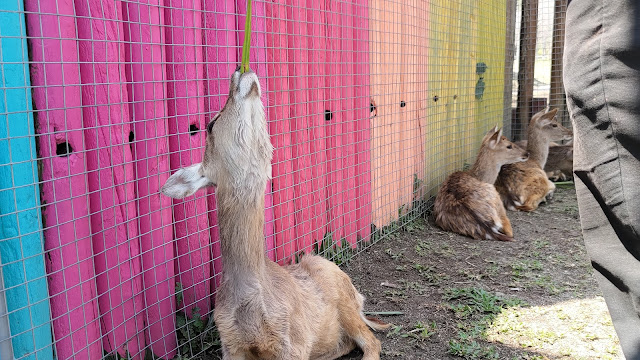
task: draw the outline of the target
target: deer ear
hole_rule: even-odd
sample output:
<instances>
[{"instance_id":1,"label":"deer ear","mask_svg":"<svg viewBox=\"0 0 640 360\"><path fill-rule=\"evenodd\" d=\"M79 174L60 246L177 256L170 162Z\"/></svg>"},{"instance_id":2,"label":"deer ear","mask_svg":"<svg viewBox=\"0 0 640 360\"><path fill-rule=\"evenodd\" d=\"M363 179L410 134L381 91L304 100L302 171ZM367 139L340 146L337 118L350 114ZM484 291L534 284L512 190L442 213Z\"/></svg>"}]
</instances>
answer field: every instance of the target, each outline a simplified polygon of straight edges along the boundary
<instances>
[{"instance_id":1,"label":"deer ear","mask_svg":"<svg viewBox=\"0 0 640 360\"><path fill-rule=\"evenodd\" d=\"M179 169L178 171L169 177L161 189L161 192L165 195L177 199L181 199L191 195L203 188L213 186L212 181L201 173L202 163L198 163L188 167Z\"/></svg>"},{"instance_id":2,"label":"deer ear","mask_svg":"<svg viewBox=\"0 0 640 360\"><path fill-rule=\"evenodd\" d=\"M500 142L502 135L502 128L500 128L495 131L494 132L489 139L488 144L488 146L492 149L494 149L496 145Z\"/></svg>"},{"instance_id":3,"label":"deer ear","mask_svg":"<svg viewBox=\"0 0 640 360\"><path fill-rule=\"evenodd\" d=\"M551 123L556 115L559 109L555 108L543 114L538 121L541 126L545 126Z\"/></svg>"}]
</instances>

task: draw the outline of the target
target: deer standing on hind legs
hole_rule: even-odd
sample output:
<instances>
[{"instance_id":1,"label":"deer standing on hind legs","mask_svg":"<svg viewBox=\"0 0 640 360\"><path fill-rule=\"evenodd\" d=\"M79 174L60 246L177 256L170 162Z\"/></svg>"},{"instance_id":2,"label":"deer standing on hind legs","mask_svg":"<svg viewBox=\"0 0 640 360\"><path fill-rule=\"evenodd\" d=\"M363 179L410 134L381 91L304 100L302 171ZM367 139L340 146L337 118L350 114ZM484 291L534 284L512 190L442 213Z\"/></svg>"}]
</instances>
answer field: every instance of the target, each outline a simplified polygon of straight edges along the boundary
<instances>
[{"instance_id":1,"label":"deer standing on hind legs","mask_svg":"<svg viewBox=\"0 0 640 360\"><path fill-rule=\"evenodd\" d=\"M544 169L548 158L550 142L569 138L573 135L571 130L564 127L554 119L558 109L554 109L548 112L544 110L537 113L533 116L527 130L527 149L530 155L529 159L525 162L503 166L497 179L495 185L502 198L505 206L510 210L532 211L537 209L539 205L547 196L551 197L555 189L555 185L549 179Z\"/></svg>"},{"instance_id":2,"label":"deer standing on hind legs","mask_svg":"<svg viewBox=\"0 0 640 360\"><path fill-rule=\"evenodd\" d=\"M502 130L494 127L483 139L477 158L470 170L455 172L448 177L440 188L435 201L434 207L435 221L438 226L445 230L454 232L480 240L485 239L490 240L513 241L513 235L512 228L501 200L493 184L497 178L501 165L528 160L528 153L506 139L502 134Z\"/></svg>"},{"instance_id":3,"label":"deer standing on hind legs","mask_svg":"<svg viewBox=\"0 0 640 360\"><path fill-rule=\"evenodd\" d=\"M368 327L378 330L387 329L389 325L363 315L363 297L352 284L350 278L333 263L319 256L304 256L298 264L282 267L265 257L264 238L264 192L271 173L272 148L267 128L257 75L251 71L241 74L238 69L232 74L229 97L224 107L207 126L205 154L202 162L179 170L168 179L162 190L165 195L175 198L184 198L205 187L216 186L221 247L223 263L222 282L217 291L214 318L219 331L225 360L238 359L334 359L348 353L357 345L364 351L364 360L378 360L381 349L380 342Z\"/></svg>"}]
</instances>

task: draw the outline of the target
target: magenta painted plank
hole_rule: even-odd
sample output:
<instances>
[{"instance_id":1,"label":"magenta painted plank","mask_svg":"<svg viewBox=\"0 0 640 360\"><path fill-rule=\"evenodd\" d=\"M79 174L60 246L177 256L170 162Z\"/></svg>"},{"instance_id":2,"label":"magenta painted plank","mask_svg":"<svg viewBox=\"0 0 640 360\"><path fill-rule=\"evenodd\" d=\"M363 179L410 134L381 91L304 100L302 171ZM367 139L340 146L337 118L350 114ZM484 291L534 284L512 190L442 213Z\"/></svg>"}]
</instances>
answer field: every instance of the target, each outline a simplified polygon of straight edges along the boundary
<instances>
[{"instance_id":1,"label":"magenta painted plank","mask_svg":"<svg viewBox=\"0 0 640 360\"><path fill-rule=\"evenodd\" d=\"M273 261L277 260L276 259L275 240L275 223L273 205L273 196L271 190L271 180L267 184L267 193L265 197L265 246L267 257Z\"/></svg>"},{"instance_id":2,"label":"magenta painted plank","mask_svg":"<svg viewBox=\"0 0 640 360\"><path fill-rule=\"evenodd\" d=\"M102 333L102 344L106 352L117 351L121 354L129 353L138 359L144 344L142 309L144 305L142 286L140 250L137 231L134 181L134 172L128 138L131 131L124 72L124 57L122 17L120 4L95 0L75 2L77 25L82 89L83 119L90 200L92 238Z\"/></svg>"},{"instance_id":3,"label":"magenta painted plank","mask_svg":"<svg viewBox=\"0 0 640 360\"><path fill-rule=\"evenodd\" d=\"M171 199L160 195L159 188L169 176L169 163L165 101L166 96L165 77L165 56L163 47L164 37L164 12L161 7L161 0L140 0L133 2L123 3L126 72L129 98L129 108L134 125L133 130L133 157L135 161L137 200L141 247L145 305L145 339L154 355L164 358L170 358L175 355L177 344L175 332L175 280L173 260L174 256L171 204Z\"/></svg>"},{"instance_id":4,"label":"magenta painted plank","mask_svg":"<svg viewBox=\"0 0 640 360\"><path fill-rule=\"evenodd\" d=\"M86 171L82 122L80 76L77 63L78 50L76 40L74 8L71 2L26 0L25 5L31 52L31 74L35 107L37 111L40 153L42 168L42 195L45 206L43 211L46 227L44 231L46 256L53 330L57 358L63 360L77 358L102 358L102 350L98 314L97 293L92 259ZM70 148L71 154L55 154L58 143L64 148L66 142Z\"/></svg>"},{"instance_id":5,"label":"magenta painted plank","mask_svg":"<svg viewBox=\"0 0 640 360\"><path fill-rule=\"evenodd\" d=\"M326 59L327 55L326 46L326 18L324 1L307 0L306 5L308 12L307 22L308 52L309 96L309 105L308 109L310 116L310 148L312 159L311 173L312 203L312 233L314 241L321 242L327 230L327 158L325 146L325 112L326 104L325 83L327 74Z\"/></svg>"},{"instance_id":6,"label":"magenta painted plank","mask_svg":"<svg viewBox=\"0 0 640 360\"><path fill-rule=\"evenodd\" d=\"M258 75L262 91L262 100L265 107L265 114L268 120L270 117L271 107L268 106L268 99L269 87L267 69L267 36L266 13L266 5L264 1L257 1L252 4L252 32L251 41L250 64L251 68ZM265 191L265 247L269 258L275 261L275 254L274 213L271 186L270 181ZM245 25L246 1L239 1L238 6L240 15L237 22L238 34L237 42L238 46L242 46Z\"/></svg>"},{"instance_id":7,"label":"magenta painted plank","mask_svg":"<svg viewBox=\"0 0 640 360\"><path fill-rule=\"evenodd\" d=\"M187 166L201 161L205 142L205 127L204 74L202 38L202 2L195 0L165 0L167 81L170 163L172 170ZM178 304L179 309L184 309L189 317L196 309L200 316L210 311L210 281L212 274L209 226L206 195L199 193L185 200L174 200L175 233L177 253L177 281L181 284L183 291L183 304Z\"/></svg>"},{"instance_id":8,"label":"magenta painted plank","mask_svg":"<svg viewBox=\"0 0 640 360\"><path fill-rule=\"evenodd\" d=\"M342 174L342 160L343 152L342 123L344 119L343 83L344 71L342 64L344 54L341 50L341 28L340 3L336 0L327 0L326 4L327 24L327 70L326 91L330 114L328 114L330 118L327 122L326 132L328 169L328 196L330 228L334 239L339 245L346 234L344 229L345 223L344 194Z\"/></svg>"},{"instance_id":9,"label":"magenta painted plank","mask_svg":"<svg viewBox=\"0 0 640 360\"><path fill-rule=\"evenodd\" d=\"M259 76L263 93L262 99L265 106L266 115L268 120L271 110L268 104L269 85L267 80L269 76L267 66L267 35L266 12L266 3L262 1L253 4L253 13L254 14L252 42L255 38L255 45L251 44L254 50L251 54L251 61L254 65L253 67ZM271 188L271 182L269 181L265 190L265 247L269 258L275 261L275 230L273 201L273 194Z\"/></svg>"},{"instance_id":10,"label":"magenta painted plank","mask_svg":"<svg viewBox=\"0 0 640 360\"><path fill-rule=\"evenodd\" d=\"M355 124L356 118L355 83L354 28L354 16L352 4L344 2L338 3L341 28L341 47L342 53L341 60L342 86L341 92L342 114L341 132L342 138L342 171L341 175L344 189L343 198L344 203L343 207L344 215L345 237L352 247L357 247L357 233L356 202L357 198L356 191L356 139Z\"/></svg>"},{"instance_id":11,"label":"magenta painted plank","mask_svg":"<svg viewBox=\"0 0 640 360\"><path fill-rule=\"evenodd\" d=\"M219 1L204 1L204 26L205 92L205 123L208 124L212 117L221 110L225 103L229 90L229 79L238 64L236 30L235 0L223 0ZM221 281L222 261L219 237L215 190L211 189L207 198L209 212L208 214L213 255L213 270L212 295Z\"/></svg>"},{"instance_id":12,"label":"magenta painted plank","mask_svg":"<svg viewBox=\"0 0 640 360\"><path fill-rule=\"evenodd\" d=\"M308 252L312 250L313 240L311 232L311 206L312 202L311 191L311 169L309 125L311 121L308 105L308 80L307 22L307 9L300 6L296 0L288 0L287 15L288 19L287 30L289 81L291 108L292 153L294 170L295 220L297 251L302 252Z\"/></svg>"},{"instance_id":13,"label":"magenta painted plank","mask_svg":"<svg viewBox=\"0 0 640 360\"><path fill-rule=\"evenodd\" d=\"M266 4L263 0L254 3L252 7L253 11L252 30L253 31L251 48L253 49L250 55L250 60L252 64L252 68L256 71L259 77L263 94L262 98L265 108L267 119L269 119L271 109L268 105L268 101L269 85L267 80L269 76L267 69L267 35L266 12ZM273 203L273 197L271 187L271 182L269 182L265 191L265 246L268 256L271 260L275 260L275 235ZM244 23L240 23L243 29L244 29Z\"/></svg>"},{"instance_id":14,"label":"magenta painted plank","mask_svg":"<svg viewBox=\"0 0 640 360\"><path fill-rule=\"evenodd\" d=\"M267 70L269 74L267 84L270 91L268 93L269 115L268 119L271 139L275 148L272 161L273 167L273 179L271 183L273 190L273 206L275 222L275 239L276 261L281 264L288 262L295 251L295 240L293 168L291 148L290 107L289 86L288 81L289 71L288 66L283 66L288 63L287 45L287 25L285 0L274 0L266 9L267 42L269 46L267 50Z\"/></svg>"},{"instance_id":15,"label":"magenta painted plank","mask_svg":"<svg viewBox=\"0 0 640 360\"><path fill-rule=\"evenodd\" d=\"M358 233L363 241L368 241L370 237L372 220L371 179L370 127L370 118L371 114L370 107L369 71L369 43L368 0L355 0L353 5L355 42L354 52L355 56L355 103L356 159L356 180L357 208L356 212Z\"/></svg>"}]
</instances>

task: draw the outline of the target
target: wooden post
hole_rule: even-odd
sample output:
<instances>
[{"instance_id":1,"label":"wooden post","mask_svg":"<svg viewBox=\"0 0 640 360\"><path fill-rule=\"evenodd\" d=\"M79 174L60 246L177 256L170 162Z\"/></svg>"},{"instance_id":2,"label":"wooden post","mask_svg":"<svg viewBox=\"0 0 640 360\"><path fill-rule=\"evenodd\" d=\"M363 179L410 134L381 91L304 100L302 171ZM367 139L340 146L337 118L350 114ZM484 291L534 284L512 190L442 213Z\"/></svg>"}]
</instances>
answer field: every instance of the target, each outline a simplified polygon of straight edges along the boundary
<instances>
[{"instance_id":1,"label":"wooden post","mask_svg":"<svg viewBox=\"0 0 640 360\"><path fill-rule=\"evenodd\" d=\"M519 140L524 137L526 125L530 118L531 106L533 95L535 59L538 12L538 0L523 0L521 13L520 44L518 81L518 97L516 113L516 118L512 128L512 136L514 140Z\"/></svg>"},{"instance_id":2,"label":"wooden post","mask_svg":"<svg viewBox=\"0 0 640 360\"><path fill-rule=\"evenodd\" d=\"M566 108L565 96L563 84L563 77L562 66L565 30L565 20L568 0L555 0L554 14L553 37L550 90L550 107L554 108L558 108L558 113L557 118L561 121L563 125L568 126L569 118Z\"/></svg>"},{"instance_id":3,"label":"wooden post","mask_svg":"<svg viewBox=\"0 0 640 360\"><path fill-rule=\"evenodd\" d=\"M512 107L513 75L513 67L515 52L515 31L517 6L515 1L506 1L506 25L505 48L504 84L504 107L505 111L503 117L503 133L504 133L511 138Z\"/></svg>"}]
</instances>

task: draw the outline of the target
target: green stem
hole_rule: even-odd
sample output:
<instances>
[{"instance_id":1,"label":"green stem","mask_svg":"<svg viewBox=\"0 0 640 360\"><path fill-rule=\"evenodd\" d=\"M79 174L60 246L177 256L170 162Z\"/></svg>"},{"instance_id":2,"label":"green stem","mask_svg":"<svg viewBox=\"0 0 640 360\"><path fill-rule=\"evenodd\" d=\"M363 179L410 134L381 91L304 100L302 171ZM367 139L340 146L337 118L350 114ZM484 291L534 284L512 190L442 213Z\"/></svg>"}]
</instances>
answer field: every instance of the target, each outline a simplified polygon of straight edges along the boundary
<instances>
[{"instance_id":1,"label":"green stem","mask_svg":"<svg viewBox=\"0 0 640 360\"><path fill-rule=\"evenodd\" d=\"M250 69L249 64L250 43L251 35L251 22L252 4L252 0L247 0L247 8L245 25L244 36L244 40L242 54L241 68L240 70L242 74Z\"/></svg>"},{"instance_id":2,"label":"green stem","mask_svg":"<svg viewBox=\"0 0 640 360\"><path fill-rule=\"evenodd\" d=\"M404 315L404 312L398 311L374 311L366 312L367 311L363 312L365 315L369 315L388 316L400 315Z\"/></svg>"},{"instance_id":3,"label":"green stem","mask_svg":"<svg viewBox=\"0 0 640 360\"><path fill-rule=\"evenodd\" d=\"M553 183L557 186L574 185L574 182L572 181L562 181L560 182L555 182Z\"/></svg>"}]
</instances>

